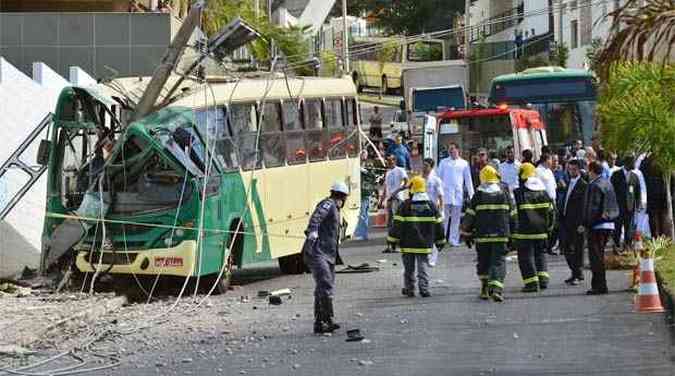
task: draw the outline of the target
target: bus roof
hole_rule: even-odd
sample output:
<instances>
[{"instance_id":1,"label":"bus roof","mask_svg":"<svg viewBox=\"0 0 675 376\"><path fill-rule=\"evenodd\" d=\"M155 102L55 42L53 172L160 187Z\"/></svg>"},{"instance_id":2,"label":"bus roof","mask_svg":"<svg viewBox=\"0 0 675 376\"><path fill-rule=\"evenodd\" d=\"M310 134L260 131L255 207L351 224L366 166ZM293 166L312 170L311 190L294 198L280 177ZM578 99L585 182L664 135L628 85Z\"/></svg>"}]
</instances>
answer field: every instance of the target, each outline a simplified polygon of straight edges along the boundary
<instances>
[{"instance_id":1,"label":"bus roof","mask_svg":"<svg viewBox=\"0 0 675 376\"><path fill-rule=\"evenodd\" d=\"M508 81L513 81L534 79L543 78L571 78L575 77L592 78L593 76L591 72L581 69L571 69L554 66L548 66L544 67L530 68L518 73L507 74L498 76L493 79L492 83L500 83Z\"/></svg>"},{"instance_id":2,"label":"bus roof","mask_svg":"<svg viewBox=\"0 0 675 376\"><path fill-rule=\"evenodd\" d=\"M541 120L539 113L533 110L502 108L490 108L488 109L475 109L454 111L450 110L439 114L439 120L461 119L470 118L483 118L513 115L516 120L516 125L520 128L527 128L527 122L532 128L541 129L545 128L544 124Z\"/></svg>"},{"instance_id":3,"label":"bus roof","mask_svg":"<svg viewBox=\"0 0 675 376\"><path fill-rule=\"evenodd\" d=\"M192 89L191 93L171 104L171 106L180 106L192 108L198 108L216 105L220 105L230 102L254 102L260 100L264 97L268 100L304 97L312 98L329 97L356 96L356 89L351 78L347 76L342 78L298 77L285 79L282 74L271 78L243 78L238 81L223 77L206 77L210 87L205 87L205 91L199 88L199 85L187 80L182 83L177 91L178 94L184 89ZM148 76L113 79L113 86L121 88L134 99L139 100L150 80ZM121 94L107 85L100 84L96 86L96 91L108 96L121 96ZM178 80L179 76L173 76L167 81L166 88L170 87ZM164 97L159 97L158 104L162 101Z\"/></svg>"}]
</instances>

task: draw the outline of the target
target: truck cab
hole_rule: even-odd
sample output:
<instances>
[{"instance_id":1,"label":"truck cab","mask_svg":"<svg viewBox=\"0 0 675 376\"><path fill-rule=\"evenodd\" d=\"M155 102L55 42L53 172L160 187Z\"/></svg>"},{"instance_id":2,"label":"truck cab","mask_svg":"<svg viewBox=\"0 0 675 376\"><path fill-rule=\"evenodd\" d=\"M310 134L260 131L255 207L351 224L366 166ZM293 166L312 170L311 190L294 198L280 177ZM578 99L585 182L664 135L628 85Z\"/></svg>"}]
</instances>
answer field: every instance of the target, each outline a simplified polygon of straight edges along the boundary
<instances>
[{"instance_id":1,"label":"truck cab","mask_svg":"<svg viewBox=\"0 0 675 376\"><path fill-rule=\"evenodd\" d=\"M484 148L497 158L503 156L506 148L512 145L516 156L520 156L525 149L533 151L535 161L541 156L541 147L548 144L545 126L538 112L533 110L511 109L504 106L499 108L446 111L439 113L435 116L426 116L424 132L424 158L433 158L436 162L448 156L447 146L451 143L456 143L462 151L463 158L470 162L479 148Z\"/></svg>"}]
</instances>

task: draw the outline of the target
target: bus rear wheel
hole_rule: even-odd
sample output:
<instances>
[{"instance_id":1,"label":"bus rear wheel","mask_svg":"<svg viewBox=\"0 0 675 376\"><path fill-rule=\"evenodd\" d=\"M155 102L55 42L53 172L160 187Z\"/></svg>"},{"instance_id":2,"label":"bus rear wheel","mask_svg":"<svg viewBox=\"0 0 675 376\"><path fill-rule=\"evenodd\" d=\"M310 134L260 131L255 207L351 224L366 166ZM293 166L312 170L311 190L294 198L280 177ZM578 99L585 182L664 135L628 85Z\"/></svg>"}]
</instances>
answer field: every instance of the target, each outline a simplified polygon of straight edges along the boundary
<instances>
[{"instance_id":1,"label":"bus rear wheel","mask_svg":"<svg viewBox=\"0 0 675 376\"><path fill-rule=\"evenodd\" d=\"M306 268L303 259L302 253L298 253L300 254L296 254L280 257L278 260L280 269L282 273L287 274L300 274L304 273Z\"/></svg>"}]
</instances>

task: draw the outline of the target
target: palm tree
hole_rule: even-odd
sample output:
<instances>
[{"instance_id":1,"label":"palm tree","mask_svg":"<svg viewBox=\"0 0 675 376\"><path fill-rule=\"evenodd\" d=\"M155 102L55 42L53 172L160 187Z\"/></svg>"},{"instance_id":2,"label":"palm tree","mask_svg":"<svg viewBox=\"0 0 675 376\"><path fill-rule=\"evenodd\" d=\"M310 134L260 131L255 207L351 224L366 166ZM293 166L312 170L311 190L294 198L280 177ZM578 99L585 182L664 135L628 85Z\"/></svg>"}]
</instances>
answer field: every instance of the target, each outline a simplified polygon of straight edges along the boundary
<instances>
[{"instance_id":1,"label":"palm tree","mask_svg":"<svg viewBox=\"0 0 675 376\"><path fill-rule=\"evenodd\" d=\"M631 60L664 63L672 63L674 58L673 53L673 46L675 46L675 0L644 0L644 6L638 8L639 0L628 0L624 6L609 14L613 18L612 25L612 33L600 52L598 60L604 62L600 66L600 74L601 78L607 78L612 63L623 60Z\"/></svg>"},{"instance_id":2,"label":"palm tree","mask_svg":"<svg viewBox=\"0 0 675 376\"><path fill-rule=\"evenodd\" d=\"M675 0L645 0L643 7L638 7L638 0L628 0L624 6L609 15L613 17L612 33L598 55L598 65L601 87L599 111L602 121L603 140L608 147L620 152L649 152L662 171L667 193L667 215L670 226L671 238L675 238L675 227L673 223L673 210L671 192L671 182L675 168L675 145L672 141L675 136L675 72L673 50L675 43Z\"/></svg>"}]
</instances>

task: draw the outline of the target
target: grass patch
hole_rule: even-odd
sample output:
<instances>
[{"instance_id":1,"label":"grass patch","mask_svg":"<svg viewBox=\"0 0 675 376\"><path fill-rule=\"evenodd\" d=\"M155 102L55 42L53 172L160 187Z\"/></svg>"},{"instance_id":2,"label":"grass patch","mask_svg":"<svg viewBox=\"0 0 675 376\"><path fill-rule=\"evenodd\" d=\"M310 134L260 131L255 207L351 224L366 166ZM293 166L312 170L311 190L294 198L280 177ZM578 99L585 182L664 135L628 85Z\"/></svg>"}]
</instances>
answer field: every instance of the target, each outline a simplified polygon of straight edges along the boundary
<instances>
[{"instance_id":1,"label":"grass patch","mask_svg":"<svg viewBox=\"0 0 675 376\"><path fill-rule=\"evenodd\" d=\"M657 251L655 265L656 270L659 274L662 279L664 284L672 291L675 287L675 246L670 246L670 247Z\"/></svg>"}]
</instances>

